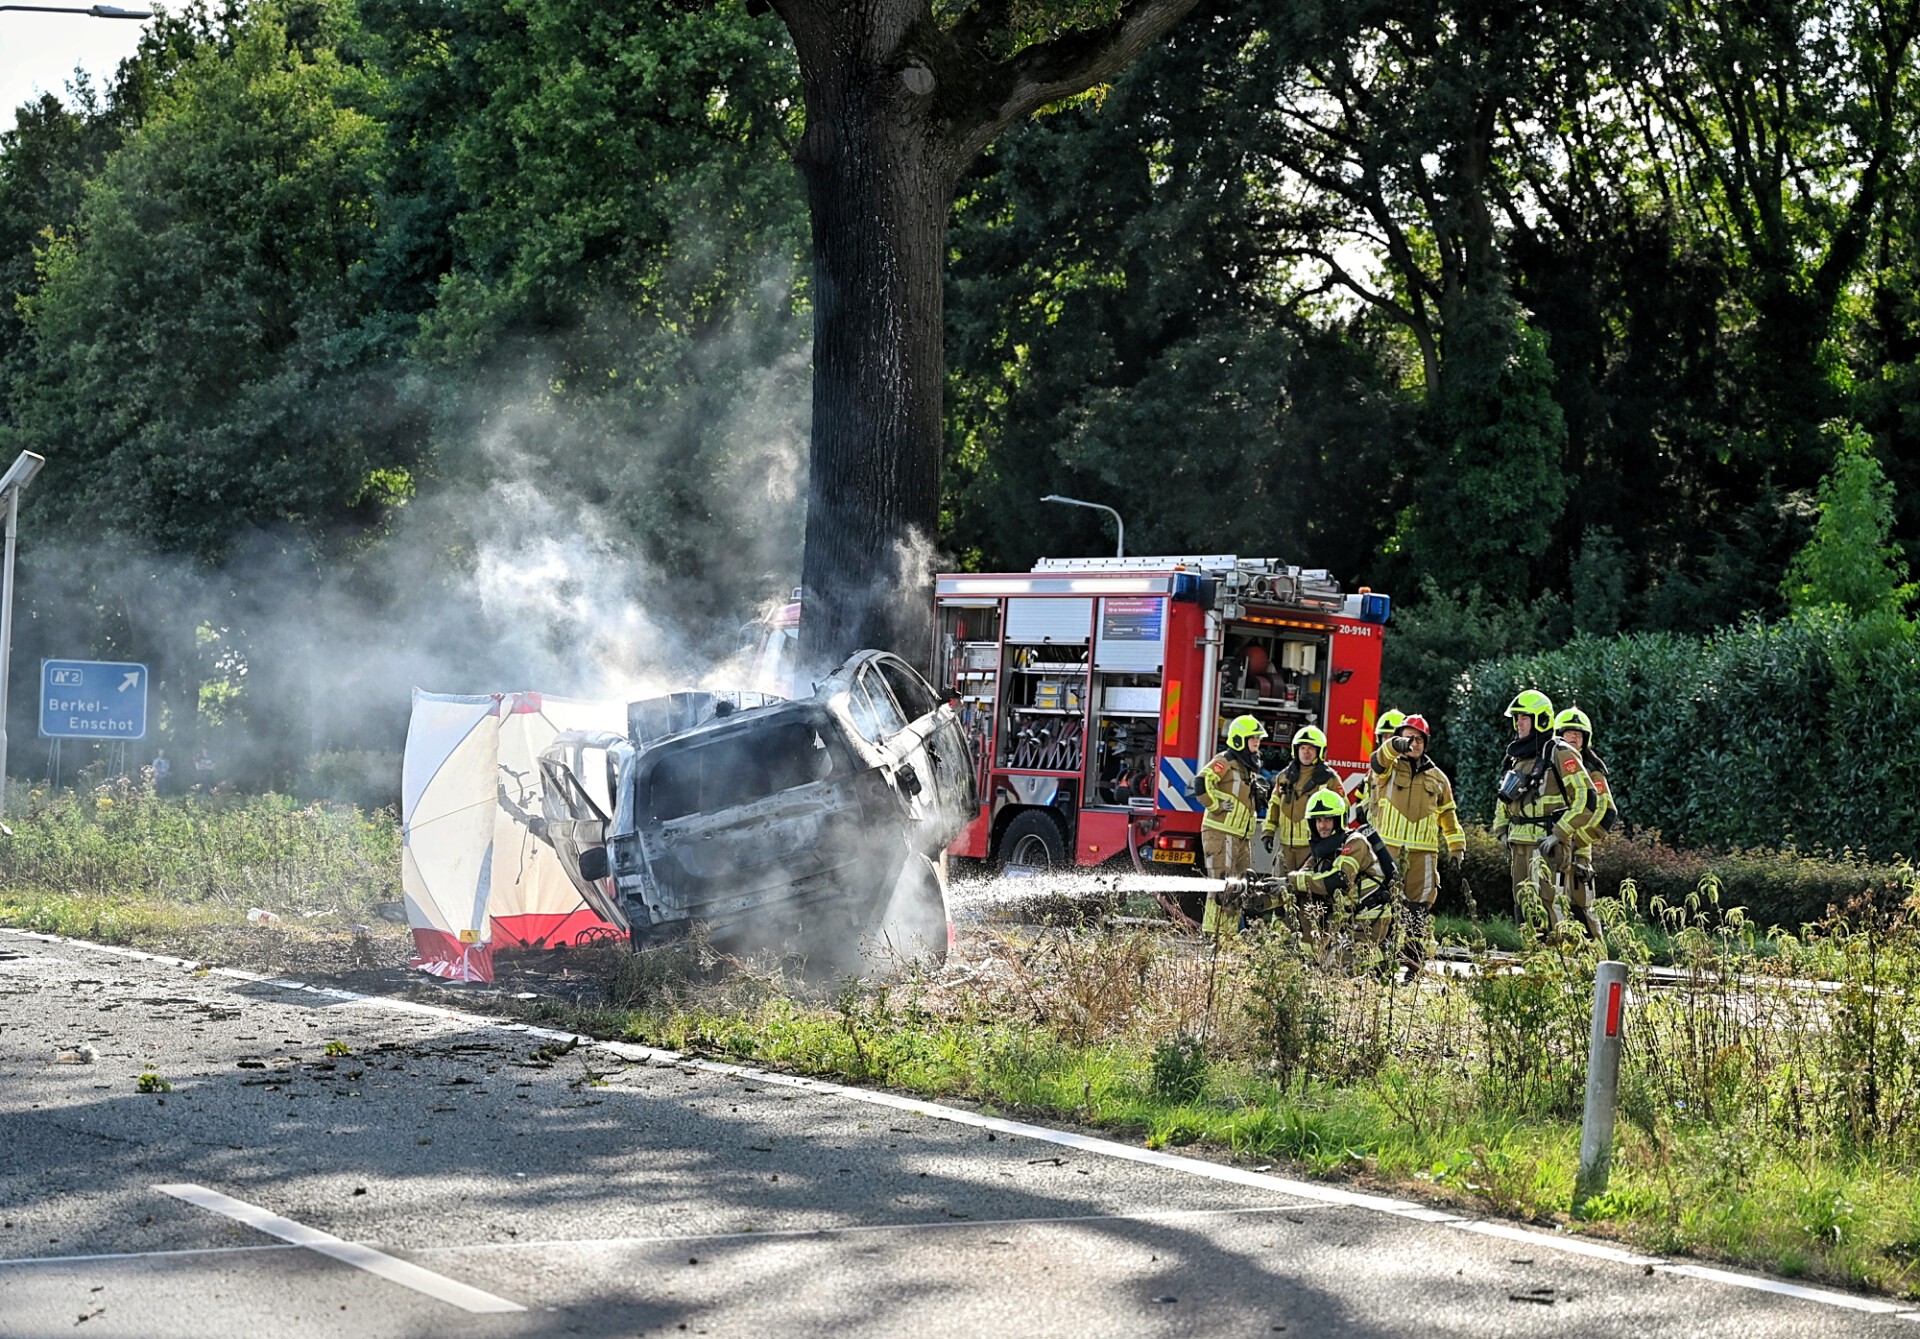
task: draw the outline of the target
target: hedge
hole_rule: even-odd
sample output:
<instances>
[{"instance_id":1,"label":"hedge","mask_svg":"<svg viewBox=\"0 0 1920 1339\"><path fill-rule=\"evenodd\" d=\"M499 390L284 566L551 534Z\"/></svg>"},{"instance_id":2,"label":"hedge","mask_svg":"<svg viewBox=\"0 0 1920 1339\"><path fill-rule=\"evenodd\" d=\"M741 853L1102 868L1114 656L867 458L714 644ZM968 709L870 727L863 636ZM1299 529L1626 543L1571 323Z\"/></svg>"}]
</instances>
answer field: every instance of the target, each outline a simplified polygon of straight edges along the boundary
<instances>
[{"instance_id":1,"label":"hedge","mask_svg":"<svg viewBox=\"0 0 1920 1339\"><path fill-rule=\"evenodd\" d=\"M1594 721L1594 747L1604 759L1625 820L1635 830L1657 832L1673 845L1718 849L1764 848L1824 855L1850 852L1887 862L1913 850L1920 817L1920 663L1911 626L1898 622L1860 623L1820 614L1773 624L1752 620L1702 638L1661 633L1577 638L1557 650L1478 663L1456 680L1435 751L1454 781L1463 815L1488 822L1510 725L1503 711L1519 689L1538 687L1560 706L1579 705ZM1410 711L1424 704L1391 704Z\"/></svg>"}]
</instances>

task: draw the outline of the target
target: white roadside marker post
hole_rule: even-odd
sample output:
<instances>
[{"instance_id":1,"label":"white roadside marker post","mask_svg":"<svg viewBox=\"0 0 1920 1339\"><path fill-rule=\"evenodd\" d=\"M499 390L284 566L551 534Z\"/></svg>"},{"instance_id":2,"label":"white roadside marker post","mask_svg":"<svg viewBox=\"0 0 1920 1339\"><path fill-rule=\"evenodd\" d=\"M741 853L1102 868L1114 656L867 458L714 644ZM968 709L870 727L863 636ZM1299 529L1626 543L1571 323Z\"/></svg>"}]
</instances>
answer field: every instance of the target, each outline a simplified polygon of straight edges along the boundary
<instances>
[{"instance_id":1,"label":"white roadside marker post","mask_svg":"<svg viewBox=\"0 0 1920 1339\"><path fill-rule=\"evenodd\" d=\"M1606 1189L1610 1172L1622 1039L1627 970L1624 963L1609 960L1598 963L1593 1004L1584 1115L1574 1201L1575 1208Z\"/></svg>"}]
</instances>

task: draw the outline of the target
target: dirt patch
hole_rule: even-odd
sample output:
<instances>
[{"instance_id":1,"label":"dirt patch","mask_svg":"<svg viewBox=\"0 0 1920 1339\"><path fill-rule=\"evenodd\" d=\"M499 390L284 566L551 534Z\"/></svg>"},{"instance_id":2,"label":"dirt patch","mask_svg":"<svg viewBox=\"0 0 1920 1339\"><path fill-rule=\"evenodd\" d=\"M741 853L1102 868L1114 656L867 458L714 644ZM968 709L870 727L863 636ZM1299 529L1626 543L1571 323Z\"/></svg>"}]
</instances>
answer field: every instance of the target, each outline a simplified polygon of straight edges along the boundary
<instances>
[{"instance_id":1,"label":"dirt patch","mask_svg":"<svg viewBox=\"0 0 1920 1339\"><path fill-rule=\"evenodd\" d=\"M495 979L491 984L449 982L409 967L414 944L407 929L389 924L346 929L291 922L210 927L166 943L144 943L138 947L214 966L228 967L359 993L433 1002L451 1007L488 1011L491 1003L530 996L553 998L576 1004L605 1003L610 980L628 955L623 945L497 952L493 956Z\"/></svg>"}]
</instances>

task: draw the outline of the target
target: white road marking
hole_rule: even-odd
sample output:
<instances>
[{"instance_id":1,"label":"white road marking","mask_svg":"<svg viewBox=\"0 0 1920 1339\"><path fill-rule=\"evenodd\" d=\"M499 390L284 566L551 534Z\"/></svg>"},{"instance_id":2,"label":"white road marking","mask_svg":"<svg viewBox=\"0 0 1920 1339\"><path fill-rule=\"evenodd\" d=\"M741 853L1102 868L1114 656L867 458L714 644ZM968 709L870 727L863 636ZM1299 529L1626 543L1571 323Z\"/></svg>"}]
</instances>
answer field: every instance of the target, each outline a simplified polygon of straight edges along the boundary
<instances>
[{"instance_id":1,"label":"white road marking","mask_svg":"<svg viewBox=\"0 0 1920 1339\"><path fill-rule=\"evenodd\" d=\"M1652 1266L1658 1272L1684 1276L1757 1291L1772 1293L1840 1308L1877 1314L1894 1315L1902 1308L1884 1300L1856 1296L1698 1265L1663 1263Z\"/></svg>"},{"instance_id":2,"label":"white road marking","mask_svg":"<svg viewBox=\"0 0 1920 1339\"><path fill-rule=\"evenodd\" d=\"M153 1186L154 1190L232 1219L287 1242L304 1247L472 1313L524 1312L525 1307L359 1244L347 1241L199 1185L187 1183Z\"/></svg>"},{"instance_id":3,"label":"white road marking","mask_svg":"<svg viewBox=\"0 0 1920 1339\"><path fill-rule=\"evenodd\" d=\"M0 1259L0 1268L31 1267L35 1266L109 1262L127 1260L162 1259L181 1257L287 1251L300 1248L288 1244L239 1247L194 1248L137 1252L119 1252L88 1255L75 1255Z\"/></svg>"},{"instance_id":4,"label":"white road marking","mask_svg":"<svg viewBox=\"0 0 1920 1339\"><path fill-rule=\"evenodd\" d=\"M1153 1165L1196 1176L1285 1194L1331 1207L1349 1207L1501 1237L1547 1249L1633 1265L1729 1286L1782 1295L1815 1304L1920 1321L1920 1313L1885 1301L1787 1283L1758 1276L1642 1256L1576 1236L1538 1232L1508 1224L1470 1219L1410 1202L1266 1174L967 1111L909 1097L692 1057L662 1049L602 1041L588 1036L414 1003L215 967L219 974L386 1011L425 1015L449 1021L593 1047L622 1057L842 1098L1109 1157ZM54 944L66 944L198 971L201 963L38 932L1 928L4 933Z\"/></svg>"},{"instance_id":5,"label":"white road marking","mask_svg":"<svg viewBox=\"0 0 1920 1339\"><path fill-rule=\"evenodd\" d=\"M1664 1257L1644 1255L1589 1239L1550 1234L1507 1224L1463 1219L1450 1224L1458 1229L1522 1243L1624 1264L1642 1266L1663 1264Z\"/></svg>"}]
</instances>

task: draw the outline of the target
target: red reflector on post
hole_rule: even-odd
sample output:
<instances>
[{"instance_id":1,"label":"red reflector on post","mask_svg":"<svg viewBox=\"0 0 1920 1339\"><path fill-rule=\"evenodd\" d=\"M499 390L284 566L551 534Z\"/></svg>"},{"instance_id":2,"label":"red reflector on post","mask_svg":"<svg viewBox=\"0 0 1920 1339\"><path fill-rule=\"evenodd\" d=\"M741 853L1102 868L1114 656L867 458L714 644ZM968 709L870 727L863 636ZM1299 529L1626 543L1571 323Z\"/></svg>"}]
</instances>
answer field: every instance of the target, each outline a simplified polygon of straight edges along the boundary
<instances>
[{"instance_id":1,"label":"red reflector on post","mask_svg":"<svg viewBox=\"0 0 1920 1339\"><path fill-rule=\"evenodd\" d=\"M1619 1035L1622 1005L1622 984L1618 982L1609 983L1605 1022L1605 1036L1612 1037Z\"/></svg>"}]
</instances>

